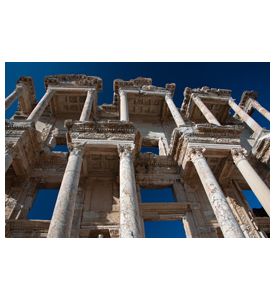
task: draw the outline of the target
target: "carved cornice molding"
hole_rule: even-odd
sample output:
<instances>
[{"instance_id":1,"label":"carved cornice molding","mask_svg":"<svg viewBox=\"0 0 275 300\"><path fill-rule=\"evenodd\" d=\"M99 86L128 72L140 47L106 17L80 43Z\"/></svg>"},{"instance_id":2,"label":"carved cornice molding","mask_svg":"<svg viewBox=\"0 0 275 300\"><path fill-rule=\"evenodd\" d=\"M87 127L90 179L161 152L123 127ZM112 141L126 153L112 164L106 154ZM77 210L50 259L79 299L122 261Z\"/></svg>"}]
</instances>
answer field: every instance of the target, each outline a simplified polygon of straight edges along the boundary
<instances>
[{"instance_id":1,"label":"carved cornice molding","mask_svg":"<svg viewBox=\"0 0 275 300\"><path fill-rule=\"evenodd\" d=\"M102 79L99 77L93 76L89 76L82 74L61 74L59 75L53 75L45 77L44 81L46 89L50 86L54 86L75 87L92 87L96 89L97 91L102 90L102 86L103 84Z\"/></svg>"},{"instance_id":2,"label":"carved cornice molding","mask_svg":"<svg viewBox=\"0 0 275 300\"><path fill-rule=\"evenodd\" d=\"M9 120L5 120L5 129L7 130L11 129L14 130L23 130L31 128L35 128L35 126L33 122L29 121L23 121L15 120L17 121Z\"/></svg>"},{"instance_id":3,"label":"carved cornice molding","mask_svg":"<svg viewBox=\"0 0 275 300\"><path fill-rule=\"evenodd\" d=\"M152 85L152 78L138 77L136 79L132 79L128 81L122 80L123 79L118 79L114 80L113 85L113 89L116 94L117 94L120 88L130 88L128 87L140 88L144 86L148 86Z\"/></svg>"},{"instance_id":4,"label":"carved cornice molding","mask_svg":"<svg viewBox=\"0 0 275 300\"><path fill-rule=\"evenodd\" d=\"M127 81L126 81L120 79L114 80L114 86L113 84L114 93L114 97L113 102L114 104L118 102L120 96L118 95L122 92L133 92L142 94L151 93L160 93L164 95L167 92L171 93L172 97L173 96L175 89L176 85L173 83L166 84L165 88L152 85L152 79L150 78L138 77L138 78Z\"/></svg>"},{"instance_id":5,"label":"carved cornice molding","mask_svg":"<svg viewBox=\"0 0 275 300\"><path fill-rule=\"evenodd\" d=\"M138 136L138 132L134 125L130 122L112 121L104 121L98 122L90 121L85 123L81 122L74 122L71 129L71 138L88 139L99 139L120 140L130 140L134 141Z\"/></svg>"},{"instance_id":6,"label":"carved cornice molding","mask_svg":"<svg viewBox=\"0 0 275 300\"><path fill-rule=\"evenodd\" d=\"M21 121L15 120L17 121L10 120L6 120L5 123L5 134L6 138L13 137L19 137L26 131L31 130L35 130L35 127L33 122L25 121Z\"/></svg>"}]
</instances>

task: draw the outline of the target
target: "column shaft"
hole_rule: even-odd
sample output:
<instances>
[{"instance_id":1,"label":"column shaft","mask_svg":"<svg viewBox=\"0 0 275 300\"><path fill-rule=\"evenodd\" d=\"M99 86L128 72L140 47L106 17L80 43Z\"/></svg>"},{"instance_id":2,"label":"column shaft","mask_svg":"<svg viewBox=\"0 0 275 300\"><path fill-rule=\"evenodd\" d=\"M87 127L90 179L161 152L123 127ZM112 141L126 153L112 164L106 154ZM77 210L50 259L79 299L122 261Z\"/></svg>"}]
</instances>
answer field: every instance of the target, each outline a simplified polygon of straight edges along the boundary
<instances>
[{"instance_id":1,"label":"column shaft","mask_svg":"<svg viewBox=\"0 0 275 300\"><path fill-rule=\"evenodd\" d=\"M15 101L20 95L22 92L23 87L19 85L17 85L15 90L5 99L5 110L7 110Z\"/></svg>"},{"instance_id":2,"label":"column shaft","mask_svg":"<svg viewBox=\"0 0 275 300\"><path fill-rule=\"evenodd\" d=\"M237 221L234 216L224 195L216 179L208 165L206 160L202 154L201 150L192 149L191 154L191 158L199 176L209 200L221 229L225 238L243 238L244 235Z\"/></svg>"},{"instance_id":3,"label":"column shaft","mask_svg":"<svg viewBox=\"0 0 275 300\"><path fill-rule=\"evenodd\" d=\"M120 164L120 237L125 238L135 238L142 237L141 223L140 217L138 201L137 193L136 188L135 175L133 163L132 158L132 153L133 147L129 146L119 146Z\"/></svg>"},{"instance_id":4,"label":"column shaft","mask_svg":"<svg viewBox=\"0 0 275 300\"><path fill-rule=\"evenodd\" d=\"M185 125L185 123L180 113L175 105L175 104L171 96L171 94L167 93L165 96L165 100L170 111L177 126L178 127L184 125Z\"/></svg>"},{"instance_id":5,"label":"column shaft","mask_svg":"<svg viewBox=\"0 0 275 300\"><path fill-rule=\"evenodd\" d=\"M81 167L82 165L84 145L80 145L78 146L74 146L74 148L70 154L61 185L56 202L48 233L48 238L61 238L70 237L71 230L73 219L75 205L78 189Z\"/></svg>"},{"instance_id":6,"label":"column shaft","mask_svg":"<svg viewBox=\"0 0 275 300\"><path fill-rule=\"evenodd\" d=\"M270 112L265 109L265 108L260 105L260 103L253 99L251 99L251 105L257 110L266 118L270 121Z\"/></svg>"},{"instance_id":7,"label":"column shaft","mask_svg":"<svg viewBox=\"0 0 275 300\"><path fill-rule=\"evenodd\" d=\"M120 91L120 120L123 121L127 121L127 122L129 121L129 117L128 106L127 96L126 92L122 91Z\"/></svg>"},{"instance_id":8,"label":"column shaft","mask_svg":"<svg viewBox=\"0 0 275 300\"><path fill-rule=\"evenodd\" d=\"M240 149L232 149L232 154L234 162L246 181L260 202L267 213L269 216L270 214L270 191L269 189L264 182L256 172L245 157L244 155L244 151Z\"/></svg>"},{"instance_id":9,"label":"column shaft","mask_svg":"<svg viewBox=\"0 0 275 300\"><path fill-rule=\"evenodd\" d=\"M80 121L89 121L89 119L91 112L94 100L94 97L95 91L91 90L90 89L87 93L87 95L82 111L80 118Z\"/></svg>"},{"instance_id":10,"label":"column shaft","mask_svg":"<svg viewBox=\"0 0 275 300\"><path fill-rule=\"evenodd\" d=\"M49 103L52 98L54 91L47 89L46 93L44 95L33 110L27 119L28 120L36 122L43 113L45 109Z\"/></svg>"},{"instance_id":11,"label":"column shaft","mask_svg":"<svg viewBox=\"0 0 275 300\"><path fill-rule=\"evenodd\" d=\"M197 95L196 97L192 97L193 100L196 105L200 110L208 122L219 126L222 125L219 122L207 107L201 100Z\"/></svg>"},{"instance_id":12,"label":"column shaft","mask_svg":"<svg viewBox=\"0 0 275 300\"><path fill-rule=\"evenodd\" d=\"M228 102L229 106L236 112L241 119L243 121L255 132L259 133L262 129L262 127L252 118L245 112L235 103L233 99L230 99Z\"/></svg>"}]
</instances>

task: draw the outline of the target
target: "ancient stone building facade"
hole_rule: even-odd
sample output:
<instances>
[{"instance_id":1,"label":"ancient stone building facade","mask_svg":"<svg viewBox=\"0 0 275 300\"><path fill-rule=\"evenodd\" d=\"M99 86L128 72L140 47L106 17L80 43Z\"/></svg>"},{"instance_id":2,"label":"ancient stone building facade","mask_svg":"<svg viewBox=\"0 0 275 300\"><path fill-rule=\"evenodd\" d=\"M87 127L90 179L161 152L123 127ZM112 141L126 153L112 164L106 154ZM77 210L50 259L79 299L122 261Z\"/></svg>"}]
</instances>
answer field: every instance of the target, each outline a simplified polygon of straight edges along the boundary
<instances>
[{"instance_id":1,"label":"ancient stone building facade","mask_svg":"<svg viewBox=\"0 0 275 300\"><path fill-rule=\"evenodd\" d=\"M40 101L36 101L34 85L31 78L23 77L18 80L15 90L6 100L6 109L18 98L18 108L13 117L6 121L6 148L5 152L6 184L6 237L144 237L144 220L181 220L187 237L269 237L269 185L269 158L270 139L269 132L261 127L250 115L256 108L267 120L271 116L257 101L257 95L250 91L244 92L239 106L232 98L230 90L203 87L195 89L185 88L181 109L176 108L173 99L175 84L168 84L164 87L153 86L151 78L137 78L129 81L115 80L113 86L114 94L112 104L97 105L98 94L102 88L102 78L83 75L56 75L45 78L46 92ZM51 220L29 220L27 216L39 188L48 188L59 187L58 195ZM175 203L142 203L140 188L157 188L172 187L176 199ZM242 193L246 189L252 189L266 212L258 212L250 208ZM159 155L140 151L145 146L158 148ZM53 151L55 145L67 145L70 152ZM235 115L228 113L232 109Z\"/></svg>"}]
</instances>

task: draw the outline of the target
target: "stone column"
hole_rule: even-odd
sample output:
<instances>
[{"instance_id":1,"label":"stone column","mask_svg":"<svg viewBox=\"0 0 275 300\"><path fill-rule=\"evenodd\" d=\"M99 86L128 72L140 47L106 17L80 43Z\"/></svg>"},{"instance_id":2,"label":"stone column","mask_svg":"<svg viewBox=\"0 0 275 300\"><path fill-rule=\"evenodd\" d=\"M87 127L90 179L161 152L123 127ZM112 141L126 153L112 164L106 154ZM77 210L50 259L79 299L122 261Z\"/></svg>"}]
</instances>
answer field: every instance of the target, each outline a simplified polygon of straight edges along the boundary
<instances>
[{"instance_id":1,"label":"stone column","mask_svg":"<svg viewBox=\"0 0 275 300\"><path fill-rule=\"evenodd\" d=\"M179 127L186 124L185 123L177 107L176 107L171 95L171 93L166 93L165 98L165 100L170 111L177 126L178 127Z\"/></svg>"},{"instance_id":2,"label":"stone column","mask_svg":"<svg viewBox=\"0 0 275 300\"><path fill-rule=\"evenodd\" d=\"M128 123L129 119L128 104L127 97L127 93L124 91L120 90L119 95L120 93L120 120L123 121L127 121Z\"/></svg>"},{"instance_id":3,"label":"stone column","mask_svg":"<svg viewBox=\"0 0 275 300\"><path fill-rule=\"evenodd\" d=\"M132 153L134 149L134 145L119 145L118 148L120 159L120 238L135 238L142 237L141 223L136 185L134 168L132 158Z\"/></svg>"},{"instance_id":4,"label":"stone column","mask_svg":"<svg viewBox=\"0 0 275 300\"><path fill-rule=\"evenodd\" d=\"M79 145L74 145L72 150L70 153L67 165L64 174L58 195L56 202L47 237L50 238L63 238L70 237L71 230L73 219L75 204L77 196L80 174L82 163L85 144L77 144Z\"/></svg>"},{"instance_id":5,"label":"stone column","mask_svg":"<svg viewBox=\"0 0 275 300\"><path fill-rule=\"evenodd\" d=\"M241 119L244 122L255 132L257 133L261 132L262 128L259 124L238 106L232 98L228 101L229 106L236 112L236 113Z\"/></svg>"},{"instance_id":6,"label":"stone column","mask_svg":"<svg viewBox=\"0 0 275 300\"><path fill-rule=\"evenodd\" d=\"M192 148L189 154L192 161L196 169L204 188L214 212L221 229L225 238L244 238L244 235L231 209L230 208L225 196L222 191L205 158L203 154L204 149L198 148Z\"/></svg>"},{"instance_id":7,"label":"stone column","mask_svg":"<svg viewBox=\"0 0 275 300\"><path fill-rule=\"evenodd\" d=\"M249 163L247 159L245 157L245 153L244 149L240 148L236 148L238 149L231 149L233 160L235 164L254 193L260 202L267 213L269 216L270 214L270 191L269 189L264 182Z\"/></svg>"},{"instance_id":8,"label":"stone column","mask_svg":"<svg viewBox=\"0 0 275 300\"><path fill-rule=\"evenodd\" d=\"M15 101L21 93L22 91L22 86L16 86L16 88L5 100L5 110L7 110Z\"/></svg>"},{"instance_id":9,"label":"stone column","mask_svg":"<svg viewBox=\"0 0 275 300\"><path fill-rule=\"evenodd\" d=\"M48 88L46 92L39 102L38 102L36 106L31 113L27 119L28 120L35 122L36 122L43 113L45 109L49 103L53 96L54 92L54 91L49 88Z\"/></svg>"},{"instance_id":10,"label":"stone column","mask_svg":"<svg viewBox=\"0 0 275 300\"><path fill-rule=\"evenodd\" d=\"M250 97L251 104L254 108L266 118L270 121L270 112L265 109L265 108L260 105L260 103L255 100L251 98Z\"/></svg>"},{"instance_id":11,"label":"stone column","mask_svg":"<svg viewBox=\"0 0 275 300\"><path fill-rule=\"evenodd\" d=\"M89 121L89 119L91 112L94 101L94 97L96 93L95 90L89 90L87 93L87 95L82 111L80 118L80 121Z\"/></svg>"},{"instance_id":12,"label":"stone column","mask_svg":"<svg viewBox=\"0 0 275 300\"><path fill-rule=\"evenodd\" d=\"M220 126L222 125L219 122L207 107L198 96L195 96L191 98L193 99L193 100L196 105L200 110L209 123L214 124Z\"/></svg>"}]
</instances>

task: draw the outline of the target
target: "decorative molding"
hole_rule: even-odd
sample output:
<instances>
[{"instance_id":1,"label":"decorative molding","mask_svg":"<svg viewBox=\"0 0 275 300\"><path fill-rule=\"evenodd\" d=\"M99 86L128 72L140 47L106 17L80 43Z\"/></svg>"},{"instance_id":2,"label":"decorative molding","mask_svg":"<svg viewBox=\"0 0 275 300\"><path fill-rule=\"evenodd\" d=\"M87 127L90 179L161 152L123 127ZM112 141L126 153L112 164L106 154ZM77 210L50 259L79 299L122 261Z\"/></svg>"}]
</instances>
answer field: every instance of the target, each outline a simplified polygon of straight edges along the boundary
<instances>
[{"instance_id":1,"label":"decorative molding","mask_svg":"<svg viewBox=\"0 0 275 300\"><path fill-rule=\"evenodd\" d=\"M50 86L74 87L91 87L96 88L97 91L102 90L102 87L103 83L101 77L89 76L82 74L65 74L63 75L52 75L45 77L44 81L46 89Z\"/></svg>"}]
</instances>

